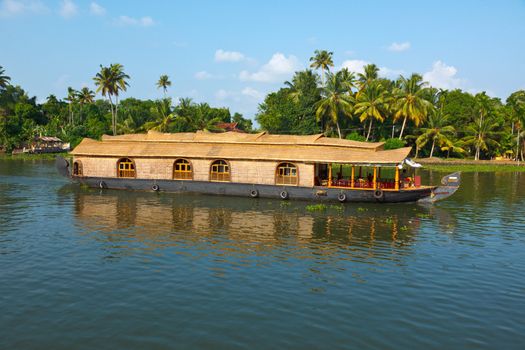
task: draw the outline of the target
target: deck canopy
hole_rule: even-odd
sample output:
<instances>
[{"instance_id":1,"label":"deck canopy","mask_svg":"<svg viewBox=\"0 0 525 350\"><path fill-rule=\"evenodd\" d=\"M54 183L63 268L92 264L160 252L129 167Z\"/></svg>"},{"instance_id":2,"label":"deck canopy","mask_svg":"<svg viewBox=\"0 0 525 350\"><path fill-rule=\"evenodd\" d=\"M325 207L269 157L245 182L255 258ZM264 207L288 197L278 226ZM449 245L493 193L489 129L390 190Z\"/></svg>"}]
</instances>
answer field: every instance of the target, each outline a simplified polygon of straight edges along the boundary
<instances>
[{"instance_id":1,"label":"deck canopy","mask_svg":"<svg viewBox=\"0 0 525 350\"><path fill-rule=\"evenodd\" d=\"M249 134L232 132L218 133L212 133L199 131L195 133L160 133L151 131L146 134L131 134L115 136L104 135L101 141L85 138L71 153L76 156L99 157L183 158L195 158L240 160L306 162L319 163L332 163L370 165L399 165L407 156L412 148L408 147L391 150L384 150L384 142L372 143L330 138L325 137L321 134L304 136L290 135L274 135L266 133Z\"/></svg>"}]
</instances>

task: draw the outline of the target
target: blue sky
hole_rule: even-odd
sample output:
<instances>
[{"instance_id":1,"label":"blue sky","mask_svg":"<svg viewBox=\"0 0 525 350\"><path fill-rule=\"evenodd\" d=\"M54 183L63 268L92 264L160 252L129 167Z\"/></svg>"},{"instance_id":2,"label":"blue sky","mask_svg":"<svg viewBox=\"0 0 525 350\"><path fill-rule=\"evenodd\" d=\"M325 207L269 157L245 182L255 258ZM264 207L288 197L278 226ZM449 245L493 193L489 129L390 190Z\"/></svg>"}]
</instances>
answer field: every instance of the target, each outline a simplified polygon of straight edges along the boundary
<instances>
[{"instance_id":1,"label":"blue sky","mask_svg":"<svg viewBox=\"0 0 525 350\"><path fill-rule=\"evenodd\" d=\"M19 84L42 101L50 93L64 98L68 85L78 89L85 85L94 89L92 78L97 72L100 64L121 63L131 77L129 90L124 96L143 98L160 98L163 93L154 86L160 74L168 74L173 82L169 95L175 98L190 97L199 102L205 101L215 106L224 106L252 118L267 92L276 90L298 70L307 67L315 49L333 50L336 69L345 66L358 72L365 63L376 63L387 78L418 71L436 87L464 89L473 92L484 91L504 99L513 91L525 88L525 0L493 1L284 1L162 1L0 0L0 63L15 84Z\"/></svg>"}]
</instances>

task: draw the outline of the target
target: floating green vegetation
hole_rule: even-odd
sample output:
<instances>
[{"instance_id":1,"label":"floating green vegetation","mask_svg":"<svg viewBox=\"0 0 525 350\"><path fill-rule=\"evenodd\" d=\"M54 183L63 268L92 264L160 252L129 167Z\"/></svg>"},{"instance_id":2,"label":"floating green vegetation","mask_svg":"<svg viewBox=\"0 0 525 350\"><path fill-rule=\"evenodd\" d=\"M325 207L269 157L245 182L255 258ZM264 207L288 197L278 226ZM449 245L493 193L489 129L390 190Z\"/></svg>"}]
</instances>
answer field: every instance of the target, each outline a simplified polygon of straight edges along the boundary
<instances>
[{"instance_id":1,"label":"floating green vegetation","mask_svg":"<svg viewBox=\"0 0 525 350\"><path fill-rule=\"evenodd\" d=\"M281 208L288 207L292 204L291 203L286 201L282 201L280 204L280 206Z\"/></svg>"},{"instance_id":2,"label":"floating green vegetation","mask_svg":"<svg viewBox=\"0 0 525 350\"><path fill-rule=\"evenodd\" d=\"M310 212L320 211L324 211L328 208L327 205L323 204L311 204L313 205L308 205L306 206L306 210Z\"/></svg>"},{"instance_id":3,"label":"floating green vegetation","mask_svg":"<svg viewBox=\"0 0 525 350\"><path fill-rule=\"evenodd\" d=\"M392 217L387 217L384 222L388 224L392 224L394 221Z\"/></svg>"},{"instance_id":4,"label":"floating green vegetation","mask_svg":"<svg viewBox=\"0 0 525 350\"><path fill-rule=\"evenodd\" d=\"M330 209L336 210L339 211L344 211L344 207L341 203L340 205L330 205Z\"/></svg>"},{"instance_id":5,"label":"floating green vegetation","mask_svg":"<svg viewBox=\"0 0 525 350\"><path fill-rule=\"evenodd\" d=\"M407 231L408 230L408 226L404 225L400 227L400 230L403 231Z\"/></svg>"},{"instance_id":6,"label":"floating green vegetation","mask_svg":"<svg viewBox=\"0 0 525 350\"><path fill-rule=\"evenodd\" d=\"M430 218L431 216L430 214L426 213L418 213L415 215L419 218Z\"/></svg>"},{"instance_id":7,"label":"floating green vegetation","mask_svg":"<svg viewBox=\"0 0 525 350\"><path fill-rule=\"evenodd\" d=\"M359 212L363 212L368 211L368 209L363 207L358 207L357 210Z\"/></svg>"}]
</instances>

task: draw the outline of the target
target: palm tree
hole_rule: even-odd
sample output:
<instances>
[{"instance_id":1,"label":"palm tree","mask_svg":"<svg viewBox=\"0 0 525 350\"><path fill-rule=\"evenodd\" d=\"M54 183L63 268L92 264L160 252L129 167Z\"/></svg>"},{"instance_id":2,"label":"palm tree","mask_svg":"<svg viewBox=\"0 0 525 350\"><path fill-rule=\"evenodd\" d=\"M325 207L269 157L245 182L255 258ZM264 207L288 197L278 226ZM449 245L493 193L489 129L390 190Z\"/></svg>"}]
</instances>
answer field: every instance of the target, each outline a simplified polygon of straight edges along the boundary
<instances>
[{"instance_id":1,"label":"palm tree","mask_svg":"<svg viewBox=\"0 0 525 350\"><path fill-rule=\"evenodd\" d=\"M422 76L414 73L407 79L401 75L399 79L399 88L395 91L396 98L394 118L394 122L403 117L403 122L399 137L401 140L405 128L407 119L412 120L417 127L425 120L428 113L433 107L431 103L424 98L426 84L423 80Z\"/></svg>"},{"instance_id":2,"label":"palm tree","mask_svg":"<svg viewBox=\"0 0 525 350\"><path fill-rule=\"evenodd\" d=\"M371 85L374 81L378 79L379 68L374 64L369 64L363 67L363 73L359 73L358 76L358 83L360 90L363 90L366 86Z\"/></svg>"},{"instance_id":3,"label":"palm tree","mask_svg":"<svg viewBox=\"0 0 525 350\"><path fill-rule=\"evenodd\" d=\"M211 107L207 103L193 104L190 99L180 99L180 103L176 110L178 110L176 119L180 120L184 124L192 131L200 130L207 131L219 131L220 129L216 125L222 121L219 117L213 117L213 113Z\"/></svg>"},{"instance_id":4,"label":"palm tree","mask_svg":"<svg viewBox=\"0 0 525 350\"><path fill-rule=\"evenodd\" d=\"M161 75L156 85L157 85L157 88L162 88L164 93L164 98L166 98L167 88L172 85L172 83L169 79L168 75Z\"/></svg>"},{"instance_id":5,"label":"palm tree","mask_svg":"<svg viewBox=\"0 0 525 350\"><path fill-rule=\"evenodd\" d=\"M315 84L316 91L320 90L317 88L319 76L311 70L307 69L307 70L296 72L291 82L289 81L285 81L285 86L289 89L288 95L290 99L296 103L298 103L304 95L304 89L308 89L310 87Z\"/></svg>"},{"instance_id":6,"label":"palm tree","mask_svg":"<svg viewBox=\"0 0 525 350\"><path fill-rule=\"evenodd\" d=\"M114 84L114 80L112 71L109 67L105 67L100 64L100 70L93 79L97 87L96 92L100 92L105 98L107 96L110 103L110 107L112 119L112 126L113 134L116 135L116 122L114 108L114 104L112 98L115 88Z\"/></svg>"},{"instance_id":7,"label":"palm tree","mask_svg":"<svg viewBox=\"0 0 525 350\"><path fill-rule=\"evenodd\" d=\"M78 91L77 91L71 87L68 87L68 94L66 98L64 99L68 102L69 114L69 121L68 121L70 125L73 125L74 120L73 111L73 107L74 103L76 103L78 99Z\"/></svg>"},{"instance_id":8,"label":"palm tree","mask_svg":"<svg viewBox=\"0 0 525 350\"><path fill-rule=\"evenodd\" d=\"M416 140L417 149L420 149L426 145L430 141L432 141L431 151L429 158L433 157L434 150L436 145L439 147L446 146L450 147L452 143L448 136L453 135L455 131L454 127L449 124L449 115L444 114L442 107L429 115L429 118L427 122L427 127L421 129L422 133Z\"/></svg>"},{"instance_id":9,"label":"palm tree","mask_svg":"<svg viewBox=\"0 0 525 350\"><path fill-rule=\"evenodd\" d=\"M322 82L323 88L325 85L325 71L329 71L334 65L332 57L334 52L329 52L325 50L315 50L314 55L310 59L311 64L310 65L311 68L318 69L320 68L322 72Z\"/></svg>"},{"instance_id":10,"label":"palm tree","mask_svg":"<svg viewBox=\"0 0 525 350\"><path fill-rule=\"evenodd\" d=\"M77 94L77 99L80 106L80 111L82 114L83 106L85 105L94 103L94 99L95 95L94 92L87 87L83 87Z\"/></svg>"},{"instance_id":11,"label":"palm tree","mask_svg":"<svg viewBox=\"0 0 525 350\"><path fill-rule=\"evenodd\" d=\"M129 85L127 81L130 77L124 73L122 64L112 64L108 67L100 66L100 71L94 78L95 84L97 88L96 92L101 92L102 96L107 96L110 103L112 118L112 124L113 134L117 135L117 123L118 107L119 91L126 91ZM115 101L114 103L111 96L115 96Z\"/></svg>"},{"instance_id":12,"label":"palm tree","mask_svg":"<svg viewBox=\"0 0 525 350\"><path fill-rule=\"evenodd\" d=\"M449 159L451 151L453 153L460 154L464 154L467 152L464 148L464 142L460 140L449 140L445 145L441 147L441 150L447 152L447 159L448 157Z\"/></svg>"},{"instance_id":13,"label":"palm tree","mask_svg":"<svg viewBox=\"0 0 525 350\"><path fill-rule=\"evenodd\" d=\"M87 87L83 87L78 93L78 102L81 104L89 104L94 102L94 98L95 96L94 92Z\"/></svg>"},{"instance_id":14,"label":"palm tree","mask_svg":"<svg viewBox=\"0 0 525 350\"><path fill-rule=\"evenodd\" d=\"M487 96L485 92L475 94L476 107L478 115L476 122L478 125L473 129L476 129L478 133L477 136L478 140L472 144L476 146L475 160L479 160L480 154L480 150L488 150L487 146L482 139L484 138L483 134L487 132L486 128L489 128L490 123L486 123L490 113L492 112L492 102L489 96Z\"/></svg>"},{"instance_id":15,"label":"palm tree","mask_svg":"<svg viewBox=\"0 0 525 350\"><path fill-rule=\"evenodd\" d=\"M519 160L521 130L525 122L525 90L521 90L515 92L511 94L507 100L507 104L510 108L512 112L513 116L513 121L512 119L513 127L517 126L516 147L516 160ZM522 153L522 159L523 157L523 151Z\"/></svg>"},{"instance_id":16,"label":"palm tree","mask_svg":"<svg viewBox=\"0 0 525 350\"><path fill-rule=\"evenodd\" d=\"M115 106L115 124L117 123L118 117L119 93L119 91L126 91L129 84L127 81L131 77L124 72L124 68L122 64L117 63L110 65L110 70L112 71L114 84ZM116 128L114 132L116 135Z\"/></svg>"},{"instance_id":17,"label":"palm tree","mask_svg":"<svg viewBox=\"0 0 525 350\"><path fill-rule=\"evenodd\" d=\"M146 130L153 130L166 133L170 131L170 126L174 121L176 117L174 112L171 107L171 99L164 99L160 101L156 101L155 106L150 109L155 118L155 120L148 122L143 125Z\"/></svg>"},{"instance_id":18,"label":"palm tree","mask_svg":"<svg viewBox=\"0 0 525 350\"><path fill-rule=\"evenodd\" d=\"M386 91L381 84L377 82L367 86L357 96L355 107L355 114L359 117L361 122L365 122L368 118L370 120L366 140L367 141L369 140L372 128L373 119L383 122L385 118L388 106L389 98Z\"/></svg>"},{"instance_id":19,"label":"palm tree","mask_svg":"<svg viewBox=\"0 0 525 350\"><path fill-rule=\"evenodd\" d=\"M325 119L329 119L332 123L336 125L339 138L342 138L339 122L341 116L351 117L355 101L354 97L348 94L347 86L343 80L343 76L340 72L333 74L329 72L328 74L327 85L322 90L322 98L315 104L317 121Z\"/></svg>"},{"instance_id":20,"label":"palm tree","mask_svg":"<svg viewBox=\"0 0 525 350\"><path fill-rule=\"evenodd\" d=\"M498 122L494 122L491 118L483 118L481 114L475 121L468 125L466 129L467 136L463 138L464 145L470 145L475 147L475 160L480 160L480 151L488 151L490 147L495 147L499 145L499 144L495 139L497 135L497 131L496 130L499 126Z\"/></svg>"},{"instance_id":21,"label":"palm tree","mask_svg":"<svg viewBox=\"0 0 525 350\"><path fill-rule=\"evenodd\" d=\"M353 89L356 88L356 77L354 73L349 71L348 68L342 68L340 71L342 83L347 90L348 93L351 94Z\"/></svg>"},{"instance_id":22,"label":"palm tree","mask_svg":"<svg viewBox=\"0 0 525 350\"><path fill-rule=\"evenodd\" d=\"M10 83L11 78L8 76L3 74L6 72L2 66L0 66L0 89L3 89L7 87Z\"/></svg>"}]
</instances>

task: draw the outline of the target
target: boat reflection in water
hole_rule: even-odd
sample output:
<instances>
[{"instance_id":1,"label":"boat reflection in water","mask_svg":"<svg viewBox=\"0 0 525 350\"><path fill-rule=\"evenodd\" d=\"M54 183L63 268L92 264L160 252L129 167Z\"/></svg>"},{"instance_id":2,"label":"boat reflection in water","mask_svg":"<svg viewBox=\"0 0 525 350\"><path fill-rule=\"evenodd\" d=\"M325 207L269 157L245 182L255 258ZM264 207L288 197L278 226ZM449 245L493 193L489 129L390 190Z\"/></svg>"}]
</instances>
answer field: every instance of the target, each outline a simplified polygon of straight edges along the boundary
<instances>
[{"instance_id":1,"label":"boat reflection in water","mask_svg":"<svg viewBox=\"0 0 525 350\"><path fill-rule=\"evenodd\" d=\"M134 254L139 251L162 255L162 249L177 246L189 254L242 255L276 255L276 251L284 252L282 256L314 260L346 257L350 259L390 259L411 253L411 245L419 231L423 220L436 216L445 230L453 230L454 221L446 211L437 212L439 208L407 204L399 205L361 205L329 206L320 212L309 212L306 208L308 203L255 199L233 198L193 195L156 194L136 192L116 192L79 189L75 192L75 214L81 232L105 243L105 248L110 250L112 258Z\"/></svg>"}]
</instances>

